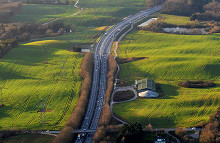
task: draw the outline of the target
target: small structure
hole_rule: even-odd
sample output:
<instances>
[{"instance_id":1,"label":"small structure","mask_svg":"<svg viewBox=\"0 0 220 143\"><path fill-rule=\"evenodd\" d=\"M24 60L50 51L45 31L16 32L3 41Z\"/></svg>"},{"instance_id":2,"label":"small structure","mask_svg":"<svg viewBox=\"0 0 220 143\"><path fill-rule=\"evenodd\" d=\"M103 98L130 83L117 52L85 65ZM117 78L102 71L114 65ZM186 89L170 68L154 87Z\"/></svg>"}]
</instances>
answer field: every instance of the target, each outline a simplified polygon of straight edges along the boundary
<instances>
[{"instance_id":1,"label":"small structure","mask_svg":"<svg viewBox=\"0 0 220 143\"><path fill-rule=\"evenodd\" d=\"M145 91L141 92L138 94L140 97L158 97L159 95L159 94L150 90Z\"/></svg>"},{"instance_id":2,"label":"small structure","mask_svg":"<svg viewBox=\"0 0 220 143\"><path fill-rule=\"evenodd\" d=\"M137 89L138 89L138 92L143 91L149 90L156 91L156 85L154 80L148 79L144 79L140 80L135 80L135 84Z\"/></svg>"},{"instance_id":3,"label":"small structure","mask_svg":"<svg viewBox=\"0 0 220 143\"><path fill-rule=\"evenodd\" d=\"M154 80L147 79L143 79L141 80L135 80L135 85L139 93L137 94L141 97L157 97L160 95L154 91L156 91L156 85Z\"/></svg>"},{"instance_id":4,"label":"small structure","mask_svg":"<svg viewBox=\"0 0 220 143\"><path fill-rule=\"evenodd\" d=\"M146 26L150 23L158 19L156 18L152 18L143 23L137 26L139 28L145 27Z\"/></svg>"},{"instance_id":5,"label":"small structure","mask_svg":"<svg viewBox=\"0 0 220 143\"><path fill-rule=\"evenodd\" d=\"M155 140L155 143L166 143L166 139L164 137L158 136L157 136Z\"/></svg>"}]
</instances>

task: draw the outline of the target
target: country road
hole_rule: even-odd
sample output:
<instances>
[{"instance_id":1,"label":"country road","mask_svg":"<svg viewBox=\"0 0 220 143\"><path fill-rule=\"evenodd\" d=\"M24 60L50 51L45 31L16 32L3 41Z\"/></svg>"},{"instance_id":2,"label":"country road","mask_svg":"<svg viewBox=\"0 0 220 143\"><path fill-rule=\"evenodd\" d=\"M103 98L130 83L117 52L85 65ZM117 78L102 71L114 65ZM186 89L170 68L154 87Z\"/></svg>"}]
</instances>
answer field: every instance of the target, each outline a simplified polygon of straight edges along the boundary
<instances>
[{"instance_id":1,"label":"country road","mask_svg":"<svg viewBox=\"0 0 220 143\"><path fill-rule=\"evenodd\" d=\"M80 10L72 15L69 16L74 16L80 13L82 13L80 12L84 9L82 8L81 8L78 6L77 5L79 1L80 0L76 0L78 1L74 4L74 8L75 7ZM56 20L61 19L59 18L55 18L51 20L42 24L42 25L46 25Z\"/></svg>"},{"instance_id":2,"label":"country road","mask_svg":"<svg viewBox=\"0 0 220 143\"><path fill-rule=\"evenodd\" d=\"M133 15L128 16L126 19L119 23L114 26L103 35L98 42L95 48L94 57L94 67L93 80L90 98L85 116L82 124L81 129L85 131L90 129L95 130L98 128L98 123L104 103L104 97L106 90L106 86L107 66L107 62L108 54L110 53L111 47L117 35L118 35L122 32L121 31L139 21L147 17L151 14L156 12L162 9L162 5L158 5L158 6L151 8L150 9L141 11ZM83 137L79 138L74 142L78 143L83 143L81 142L91 143L94 133L85 133Z\"/></svg>"}]
</instances>

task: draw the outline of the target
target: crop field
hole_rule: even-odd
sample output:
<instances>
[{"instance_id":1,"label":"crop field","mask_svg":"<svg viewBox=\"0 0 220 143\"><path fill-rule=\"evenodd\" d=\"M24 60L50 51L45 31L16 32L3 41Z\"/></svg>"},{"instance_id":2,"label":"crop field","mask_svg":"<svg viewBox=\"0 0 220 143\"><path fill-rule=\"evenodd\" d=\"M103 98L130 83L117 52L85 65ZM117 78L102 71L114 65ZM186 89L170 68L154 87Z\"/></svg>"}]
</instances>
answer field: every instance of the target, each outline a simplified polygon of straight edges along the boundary
<instances>
[{"instance_id":1,"label":"crop field","mask_svg":"<svg viewBox=\"0 0 220 143\"><path fill-rule=\"evenodd\" d=\"M189 23L191 23L190 18L191 17L181 16L174 15L164 14L160 14L161 17L165 18L164 21L164 22L168 24L179 25L185 25Z\"/></svg>"},{"instance_id":2,"label":"crop field","mask_svg":"<svg viewBox=\"0 0 220 143\"><path fill-rule=\"evenodd\" d=\"M75 13L79 10L72 5L71 6L65 5L52 5L44 4L46 5L40 4L24 4L22 8L22 9L21 13L17 15L12 18L11 22L25 22L38 23L42 23L46 22L55 18L59 18L73 15Z\"/></svg>"},{"instance_id":3,"label":"crop field","mask_svg":"<svg viewBox=\"0 0 220 143\"><path fill-rule=\"evenodd\" d=\"M220 102L220 51L219 47L220 43L220 34L204 35L180 35L148 32L144 31L135 31L127 36L120 46L119 51L119 57L123 58L140 57L148 57L147 59L123 64L121 66L120 80L127 81L131 84L133 84L135 79L147 78L152 79L161 84L161 87L165 95L156 99L138 99L134 101L126 103L118 104L114 105L114 113L130 122L140 122L144 125L151 124L155 127L176 127L180 126L189 127L200 124L203 122L208 121L209 116L214 113ZM183 88L177 86L179 82L185 80L212 80L218 85L212 88L198 89Z\"/></svg>"},{"instance_id":4,"label":"crop field","mask_svg":"<svg viewBox=\"0 0 220 143\"><path fill-rule=\"evenodd\" d=\"M1 101L4 105L0 110L0 129L50 129L61 129L72 112L78 100L82 80L79 73L83 55L81 54L68 51L71 45L71 42L52 40L47 41L40 41L20 44L18 48L11 49L4 58L0 59L0 86L2 90Z\"/></svg>"}]
</instances>

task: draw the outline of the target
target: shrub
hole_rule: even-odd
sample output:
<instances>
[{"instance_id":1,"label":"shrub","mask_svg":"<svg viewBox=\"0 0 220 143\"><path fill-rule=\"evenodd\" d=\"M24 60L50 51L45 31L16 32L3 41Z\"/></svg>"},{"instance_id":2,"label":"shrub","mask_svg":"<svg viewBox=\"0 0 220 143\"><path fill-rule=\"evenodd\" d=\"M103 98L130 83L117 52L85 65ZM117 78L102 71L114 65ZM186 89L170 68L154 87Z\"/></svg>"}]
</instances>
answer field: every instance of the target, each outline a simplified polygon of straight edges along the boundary
<instances>
[{"instance_id":1,"label":"shrub","mask_svg":"<svg viewBox=\"0 0 220 143\"><path fill-rule=\"evenodd\" d=\"M189 88L199 88L214 87L215 85L215 83L211 81L205 81L207 82L203 81L184 81L182 82L181 82L177 85L179 86Z\"/></svg>"}]
</instances>

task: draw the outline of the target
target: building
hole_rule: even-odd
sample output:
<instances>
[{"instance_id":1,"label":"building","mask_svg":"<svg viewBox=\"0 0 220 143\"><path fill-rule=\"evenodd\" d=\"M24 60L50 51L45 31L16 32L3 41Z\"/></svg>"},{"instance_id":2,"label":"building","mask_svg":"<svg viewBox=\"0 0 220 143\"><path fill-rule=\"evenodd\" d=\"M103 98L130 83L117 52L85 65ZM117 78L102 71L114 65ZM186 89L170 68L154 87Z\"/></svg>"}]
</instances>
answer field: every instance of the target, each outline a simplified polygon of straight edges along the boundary
<instances>
[{"instance_id":1,"label":"building","mask_svg":"<svg viewBox=\"0 0 220 143\"><path fill-rule=\"evenodd\" d=\"M159 96L159 94L155 92L156 90L156 85L154 80L148 79L144 79L140 80L135 80L135 87L136 87L138 91L138 95L141 97L154 97L154 98Z\"/></svg>"},{"instance_id":2,"label":"building","mask_svg":"<svg viewBox=\"0 0 220 143\"><path fill-rule=\"evenodd\" d=\"M135 80L135 85L138 91L139 92L149 90L156 91L156 85L154 80L148 79L144 79L140 80Z\"/></svg>"},{"instance_id":3,"label":"building","mask_svg":"<svg viewBox=\"0 0 220 143\"><path fill-rule=\"evenodd\" d=\"M157 136L155 140L155 143L166 143L166 139L164 137L158 136Z\"/></svg>"}]
</instances>

